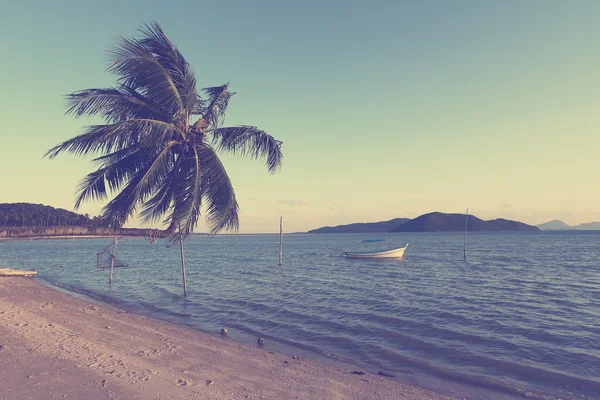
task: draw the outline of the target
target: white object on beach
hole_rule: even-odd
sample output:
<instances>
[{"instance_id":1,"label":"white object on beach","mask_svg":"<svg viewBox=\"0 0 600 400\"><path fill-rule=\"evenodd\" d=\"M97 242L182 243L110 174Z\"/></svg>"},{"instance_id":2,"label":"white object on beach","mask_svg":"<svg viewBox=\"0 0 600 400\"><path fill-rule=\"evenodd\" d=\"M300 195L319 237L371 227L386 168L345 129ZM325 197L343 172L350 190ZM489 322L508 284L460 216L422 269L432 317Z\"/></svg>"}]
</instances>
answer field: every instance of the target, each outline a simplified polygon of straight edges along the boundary
<instances>
[{"instance_id":1,"label":"white object on beach","mask_svg":"<svg viewBox=\"0 0 600 400\"><path fill-rule=\"evenodd\" d=\"M387 249L387 241L383 239L378 239L374 240L364 240L361 242L363 247L361 252L345 252L346 257L351 258L365 258L372 259L395 258L399 258L403 257L404 252L409 244L407 243L404 247L400 247L391 249ZM381 250L369 251L365 251L364 246L367 243L375 243L379 242L383 243L385 248Z\"/></svg>"},{"instance_id":2,"label":"white object on beach","mask_svg":"<svg viewBox=\"0 0 600 400\"><path fill-rule=\"evenodd\" d=\"M7 268L0 268L0 276L19 276L30 277L35 275L38 273L35 271L28 271L18 270Z\"/></svg>"}]
</instances>

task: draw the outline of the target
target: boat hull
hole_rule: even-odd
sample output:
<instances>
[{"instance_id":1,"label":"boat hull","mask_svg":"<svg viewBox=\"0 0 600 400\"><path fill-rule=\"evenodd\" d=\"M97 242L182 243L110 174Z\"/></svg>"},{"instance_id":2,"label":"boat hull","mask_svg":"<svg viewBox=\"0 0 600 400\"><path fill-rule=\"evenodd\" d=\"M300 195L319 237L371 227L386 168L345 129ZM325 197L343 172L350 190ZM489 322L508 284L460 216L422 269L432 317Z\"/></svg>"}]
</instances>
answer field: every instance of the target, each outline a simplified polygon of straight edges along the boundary
<instances>
[{"instance_id":1,"label":"boat hull","mask_svg":"<svg viewBox=\"0 0 600 400\"><path fill-rule=\"evenodd\" d=\"M403 257L403 255L408 245L398 248L388 250L371 252L345 252L346 257L349 258L376 259L395 258L399 258Z\"/></svg>"}]
</instances>

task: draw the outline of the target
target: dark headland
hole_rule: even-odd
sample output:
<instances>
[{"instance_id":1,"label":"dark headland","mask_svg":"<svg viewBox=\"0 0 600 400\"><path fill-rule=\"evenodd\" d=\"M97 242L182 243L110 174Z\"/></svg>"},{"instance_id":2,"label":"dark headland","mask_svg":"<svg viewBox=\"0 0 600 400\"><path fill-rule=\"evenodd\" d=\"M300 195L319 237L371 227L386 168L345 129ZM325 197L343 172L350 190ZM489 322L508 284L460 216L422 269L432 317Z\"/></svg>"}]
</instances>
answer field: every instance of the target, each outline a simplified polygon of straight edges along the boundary
<instances>
[{"instance_id":1,"label":"dark headland","mask_svg":"<svg viewBox=\"0 0 600 400\"><path fill-rule=\"evenodd\" d=\"M373 233L396 232L438 232L461 231L465 229L466 214L449 214L438 212L432 212L412 219L402 218L398 218L388 221L369 223L355 223L347 225L341 225L333 227L324 227L308 231L308 233ZM472 215L469 215L467 223L467 231L541 231L537 227L520 222L506 219L483 220Z\"/></svg>"},{"instance_id":2,"label":"dark headland","mask_svg":"<svg viewBox=\"0 0 600 400\"><path fill-rule=\"evenodd\" d=\"M67 210L39 204L25 203L0 203L0 239L31 238L45 238L71 236L143 236L148 233L148 229L124 228L113 228L106 219L79 214Z\"/></svg>"}]
</instances>

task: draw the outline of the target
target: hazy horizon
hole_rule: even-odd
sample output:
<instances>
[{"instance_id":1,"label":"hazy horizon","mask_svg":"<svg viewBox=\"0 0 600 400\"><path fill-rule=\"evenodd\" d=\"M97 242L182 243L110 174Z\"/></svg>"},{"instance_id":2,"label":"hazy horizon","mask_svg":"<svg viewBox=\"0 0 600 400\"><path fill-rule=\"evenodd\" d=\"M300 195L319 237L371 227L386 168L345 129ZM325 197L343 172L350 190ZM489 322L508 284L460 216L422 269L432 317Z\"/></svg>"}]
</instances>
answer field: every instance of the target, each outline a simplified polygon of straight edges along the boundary
<instances>
[{"instance_id":1,"label":"hazy horizon","mask_svg":"<svg viewBox=\"0 0 600 400\"><path fill-rule=\"evenodd\" d=\"M593 1L567 2L538 0L529 2L429 1L403 4L311 1L294 4L266 1L258 3L190 4L178 7L134 1L113 8L101 3L64 2L62 6L28 1L0 5L0 11L7 17L0 30L6 40L0 72L7 78L0 99L7 123L0 152L0 202L32 202L72 210L77 182L93 168L90 160L65 155L51 161L41 157L51 146L80 133L83 127L101 120L65 117L63 96L76 90L114 85L114 77L105 72L106 52L117 36L131 37L142 23L155 19L195 69L199 88L230 82L234 93L225 125L253 124L283 141L284 162L281 172L269 176L262 162L222 157L240 202L240 233L270 233L278 231L279 217L284 216L284 232L299 232L325 226L416 217L427 212L470 213L483 219L506 218L536 225L556 219L572 225L600 220L600 188L593 183L599 164L600 97L600 53L595 49L600 41L600 3ZM97 215L103 204L86 202L78 212ZM134 219L125 226L141 227ZM203 220L196 231L205 231Z\"/></svg>"}]
</instances>

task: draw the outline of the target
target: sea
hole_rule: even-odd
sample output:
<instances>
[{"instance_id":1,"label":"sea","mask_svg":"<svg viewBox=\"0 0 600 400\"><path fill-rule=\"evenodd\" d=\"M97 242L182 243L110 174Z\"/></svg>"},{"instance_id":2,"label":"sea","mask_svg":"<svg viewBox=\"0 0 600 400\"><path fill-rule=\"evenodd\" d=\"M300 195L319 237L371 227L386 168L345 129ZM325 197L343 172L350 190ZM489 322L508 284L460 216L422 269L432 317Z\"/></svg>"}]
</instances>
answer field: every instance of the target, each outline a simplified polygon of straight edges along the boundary
<instances>
[{"instance_id":1,"label":"sea","mask_svg":"<svg viewBox=\"0 0 600 400\"><path fill-rule=\"evenodd\" d=\"M468 233L465 261L462 233L334 234L290 234L283 237L283 265L279 266L279 235L243 235L191 236L185 243L188 296L183 296L179 245L160 240L153 244L142 238L124 238L119 241L115 255L129 266L115 269L110 286L108 269L97 269L97 253L113 239L8 241L0 243L0 266L38 270L38 279L57 289L78 296L217 335L223 326L229 330L229 339L256 345L257 336L265 338L265 348L357 370L394 375L394 379L465 399L600 399L600 232L583 232ZM410 243L402 260L361 260L344 258L344 251L361 250L361 239L386 239L390 247Z\"/></svg>"}]
</instances>

